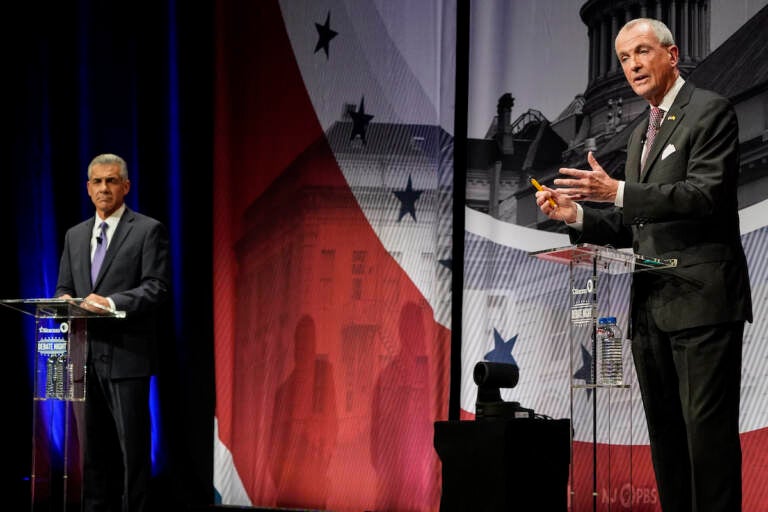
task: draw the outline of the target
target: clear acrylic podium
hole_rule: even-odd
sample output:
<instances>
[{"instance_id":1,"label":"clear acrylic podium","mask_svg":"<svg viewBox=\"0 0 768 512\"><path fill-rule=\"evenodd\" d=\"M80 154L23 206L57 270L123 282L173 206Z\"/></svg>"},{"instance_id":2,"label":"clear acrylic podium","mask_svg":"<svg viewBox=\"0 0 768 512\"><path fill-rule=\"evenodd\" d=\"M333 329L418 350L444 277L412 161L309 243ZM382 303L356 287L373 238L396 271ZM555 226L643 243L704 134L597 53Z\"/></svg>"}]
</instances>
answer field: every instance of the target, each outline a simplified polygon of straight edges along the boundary
<instances>
[{"instance_id":1,"label":"clear acrylic podium","mask_svg":"<svg viewBox=\"0 0 768 512\"><path fill-rule=\"evenodd\" d=\"M605 301L603 296L611 289L624 292L623 308L628 310L629 281L631 273L666 269L677 265L677 260L663 260L592 244L580 244L529 253L534 257L569 266L569 312L570 410L572 426L571 437L571 455L568 508L571 512L624 510L620 495L632 487L632 456L631 451L636 411L633 410L632 388L628 374L632 366L628 346L625 350L623 383L606 385L599 382L597 372L598 349L597 342L598 312ZM619 449L616 443L621 443L625 448ZM608 316L606 310L599 316Z\"/></svg>"},{"instance_id":2,"label":"clear acrylic podium","mask_svg":"<svg viewBox=\"0 0 768 512\"><path fill-rule=\"evenodd\" d=\"M82 308L84 298L68 299L12 299L0 300L0 304L34 318L34 346L32 436L32 454L30 483L31 511L68 512L81 509L81 453L78 433L83 431L82 406L86 398L87 322L89 318L124 318L126 313L119 311L94 313Z\"/></svg>"}]
</instances>

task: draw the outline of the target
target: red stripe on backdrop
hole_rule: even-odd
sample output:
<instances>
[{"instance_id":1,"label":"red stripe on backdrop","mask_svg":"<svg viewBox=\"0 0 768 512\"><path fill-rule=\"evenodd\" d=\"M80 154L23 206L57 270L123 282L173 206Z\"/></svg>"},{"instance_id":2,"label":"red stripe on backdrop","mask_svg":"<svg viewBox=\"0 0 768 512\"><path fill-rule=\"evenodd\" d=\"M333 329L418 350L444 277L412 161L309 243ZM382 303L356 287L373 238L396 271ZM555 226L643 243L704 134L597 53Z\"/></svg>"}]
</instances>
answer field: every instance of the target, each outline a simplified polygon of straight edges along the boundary
<instances>
[{"instance_id":1,"label":"red stripe on backdrop","mask_svg":"<svg viewBox=\"0 0 768 512\"><path fill-rule=\"evenodd\" d=\"M629 447L620 445L610 446L600 444L597 452L598 512L606 511L661 512L653 471L649 446L645 445ZM768 511L768 488L765 484L768 479L768 428L741 434L743 478L743 510L751 512ZM583 443L574 443L574 460L578 461L574 467L574 478L578 483L575 489L575 496L581 496L575 502L575 510L592 510L591 490L592 486L592 452L591 445Z\"/></svg>"},{"instance_id":2,"label":"red stripe on backdrop","mask_svg":"<svg viewBox=\"0 0 768 512\"><path fill-rule=\"evenodd\" d=\"M768 472L768 428L765 428L741 434L743 479L743 508L744 512L753 511L768 511Z\"/></svg>"},{"instance_id":3,"label":"red stripe on backdrop","mask_svg":"<svg viewBox=\"0 0 768 512\"><path fill-rule=\"evenodd\" d=\"M600 444L597 450L597 510L601 512L625 510L636 512L651 512L661 511L650 455L649 446L608 445ZM593 510L593 452L591 444L576 442L573 446L572 490L573 510Z\"/></svg>"},{"instance_id":4,"label":"red stripe on backdrop","mask_svg":"<svg viewBox=\"0 0 768 512\"><path fill-rule=\"evenodd\" d=\"M277 1L217 2L216 81L214 149L214 238L213 243L214 311L217 356L216 363L217 410L226 414L218 414L220 435L225 441L229 435L229 413L231 409L231 389L234 304L236 300L236 265L233 243L242 231L242 218L247 207L280 173L299 154L321 135L322 131L314 116L284 30Z\"/></svg>"},{"instance_id":5,"label":"red stripe on backdrop","mask_svg":"<svg viewBox=\"0 0 768 512\"><path fill-rule=\"evenodd\" d=\"M214 290L217 409L220 437L231 453L238 473L253 505L340 510L437 510L439 503L439 464L432 446L433 422L447 416L448 390L441 375L447 374L450 333L433 320L433 312L416 287L382 245L356 201L322 133L297 68L276 1L217 3L217 76L214 213Z\"/></svg>"}]
</instances>

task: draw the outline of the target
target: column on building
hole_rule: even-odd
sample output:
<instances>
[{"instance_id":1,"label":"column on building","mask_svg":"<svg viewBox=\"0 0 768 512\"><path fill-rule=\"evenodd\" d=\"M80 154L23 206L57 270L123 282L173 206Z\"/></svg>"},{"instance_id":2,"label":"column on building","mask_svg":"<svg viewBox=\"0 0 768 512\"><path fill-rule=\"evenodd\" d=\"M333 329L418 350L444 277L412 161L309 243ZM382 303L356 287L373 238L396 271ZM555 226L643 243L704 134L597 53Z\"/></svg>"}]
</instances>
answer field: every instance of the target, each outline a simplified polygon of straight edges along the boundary
<instances>
[{"instance_id":1,"label":"column on building","mask_svg":"<svg viewBox=\"0 0 768 512\"><path fill-rule=\"evenodd\" d=\"M701 33L702 28L700 24L699 10L700 6L699 2L695 2L692 10L692 19L691 23L692 27L691 32L691 52L690 50L691 58L698 63L702 58L702 54L700 45Z\"/></svg>"},{"instance_id":2,"label":"column on building","mask_svg":"<svg viewBox=\"0 0 768 512\"><path fill-rule=\"evenodd\" d=\"M711 33L710 18L710 14L708 11L709 2L702 2L702 11L703 22L704 32L703 30L704 38L704 43L702 57L709 55L710 51L710 39Z\"/></svg>"},{"instance_id":3,"label":"column on building","mask_svg":"<svg viewBox=\"0 0 768 512\"><path fill-rule=\"evenodd\" d=\"M618 34L619 26L618 27L617 11L612 11L610 15L611 31L611 35L607 50L607 57L610 63L609 68L612 73L617 71L618 61L616 58L613 58L615 53L614 48L614 43L616 38Z\"/></svg>"},{"instance_id":4,"label":"column on building","mask_svg":"<svg viewBox=\"0 0 768 512\"><path fill-rule=\"evenodd\" d=\"M679 42L678 40L680 35L678 34L677 19L675 0L671 0L669 6L669 15L667 25L672 32L675 37L676 41L679 46Z\"/></svg>"},{"instance_id":5,"label":"column on building","mask_svg":"<svg viewBox=\"0 0 768 512\"><path fill-rule=\"evenodd\" d=\"M680 25L680 29L681 35L680 39L681 49L681 60L686 61L690 61L691 57L690 48L690 32L689 21L688 0L682 0L680 18L681 16Z\"/></svg>"},{"instance_id":6,"label":"column on building","mask_svg":"<svg viewBox=\"0 0 768 512\"><path fill-rule=\"evenodd\" d=\"M655 2L655 16L654 14L655 19L662 20L663 18L663 7L662 2L663 1L659 0Z\"/></svg>"},{"instance_id":7,"label":"column on building","mask_svg":"<svg viewBox=\"0 0 768 512\"><path fill-rule=\"evenodd\" d=\"M607 20L603 18L599 21L600 25L600 42L599 46L600 50L600 55L599 74L601 77L606 75L608 70L608 63L607 59L608 45L607 38L608 40L608 25Z\"/></svg>"},{"instance_id":8,"label":"column on building","mask_svg":"<svg viewBox=\"0 0 768 512\"><path fill-rule=\"evenodd\" d=\"M589 81L592 82L596 78L597 74L597 68L596 64L597 60L597 55L596 48L598 47L596 39L596 31L594 25L590 25L588 28L589 48L590 53L589 64Z\"/></svg>"}]
</instances>

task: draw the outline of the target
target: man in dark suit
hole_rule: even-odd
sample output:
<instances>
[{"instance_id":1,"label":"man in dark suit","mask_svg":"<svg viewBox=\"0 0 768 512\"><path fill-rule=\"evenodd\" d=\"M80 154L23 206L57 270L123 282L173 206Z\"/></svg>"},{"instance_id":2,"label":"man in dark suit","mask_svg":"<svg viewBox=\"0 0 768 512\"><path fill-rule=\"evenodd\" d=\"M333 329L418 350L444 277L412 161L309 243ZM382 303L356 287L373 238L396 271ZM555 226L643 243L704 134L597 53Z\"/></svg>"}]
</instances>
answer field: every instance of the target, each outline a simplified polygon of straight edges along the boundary
<instances>
[{"instance_id":1,"label":"man in dark suit","mask_svg":"<svg viewBox=\"0 0 768 512\"><path fill-rule=\"evenodd\" d=\"M571 241L631 247L636 254L679 260L676 268L634 274L631 301L632 351L645 410L658 489L663 510L672 512L741 511L741 451L739 433L739 411L742 339L745 321L752 321L751 293L745 257L740 238L737 195L739 165L737 116L727 99L683 81L678 69L678 49L668 28L657 20L639 19L628 22L619 32L614 45L629 85L651 105L651 117L629 136L624 182L613 179L602 169L592 153L587 156L591 170L559 169L567 177L555 180L556 190L546 188L536 194L538 207L551 218L567 222ZM612 202L613 207L594 209L574 201Z\"/></svg>"},{"instance_id":2,"label":"man in dark suit","mask_svg":"<svg viewBox=\"0 0 768 512\"><path fill-rule=\"evenodd\" d=\"M83 478L83 507L86 512L106 511L139 512L148 510L149 490L151 474L151 431L149 405L150 377L156 365L156 324L159 307L169 296L169 245L165 227L158 221L130 210L124 203L124 198L131 188L125 161L117 155L103 154L93 159L88 168L87 192L96 208L96 215L68 230L60 263L56 296L67 298L78 297L85 298L84 307L94 312L125 311L125 319L107 318L90 320L88 324L88 349ZM101 269L91 274L99 259Z\"/></svg>"}]
</instances>

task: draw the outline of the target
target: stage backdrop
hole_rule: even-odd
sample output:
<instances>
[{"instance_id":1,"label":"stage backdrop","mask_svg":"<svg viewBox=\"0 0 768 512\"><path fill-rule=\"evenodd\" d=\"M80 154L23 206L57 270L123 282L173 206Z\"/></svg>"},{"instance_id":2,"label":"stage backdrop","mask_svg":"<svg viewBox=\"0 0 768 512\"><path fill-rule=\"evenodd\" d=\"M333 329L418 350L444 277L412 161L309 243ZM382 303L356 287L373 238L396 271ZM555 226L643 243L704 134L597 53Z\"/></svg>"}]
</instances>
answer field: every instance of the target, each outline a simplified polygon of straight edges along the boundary
<instances>
[{"instance_id":1,"label":"stage backdrop","mask_svg":"<svg viewBox=\"0 0 768 512\"><path fill-rule=\"evenodd\" d=\"M454 140L454 99L455 58L468 50L456 45L455 2L432 0L309 0L110 2L9 2L3 9L10 28L0 33L7 54L7 135L0 139L3 184L0 216L5 220L0 297L41 297L53 292L64 230L94 213L84 188L86 164L97 152L116 152L128 158L132 181L128 204L167 223L174 249L173 318L165 327L161 371L155 385L155 490L178 509L211 502L214 479L218 502L342 510L438 510L440 468L432 447L432 421L448 417L449 358L451 279L464 271L462 416L474 415L475 390L469 371L480 359L516 360L522 380L504 396L552 417L566 417L571 363L581 377L589 359L569 361L565 350L566 269L530 258L528 252L567 243L563 236L538 225L527 182L508 180L502 165L492 207L490 197L498 106L508 118L511 133L543 151L517 151L521 170L530 169L546 181L564 154L573 157L590 95L589 84L613 60L589 47L600 32L586 27L577 10L610 2L475 0L472 4L471 82L468 115L469 139ZM711 32L692 32L686 42L706 50L690 73L694 82L722 91L736 102L742 143L742 233L750 267L756 320L746 330L741 428L744 451L745 511L768 510L766 463L766 225L766 0L714 0L673 4L708 8L691 19ZM10 310L0 313L5 339L9 447L0 469L7 503L29 503L32 350L26 321ZM638 428L625 431L622 450L634 452L638 478L615 494L600 492L602 509L658 511L637 395L629 394ZM465 270L451 263L452 153L467 146L468 151ZM625 95L622 105L607 95L594 119L603 132L620 133L637 115ZM616 279L604 308L626 323L626 282ZM216 410L214 434L211 360L215 314ZM598 152L622 147L602 140L595 141ZM588 408L593 395L583 392L576 403ZM642 2L652 10L671 2Z\"/></svg>"},{"instance_id":2,"label":"stage backdrop","mask_svg":"<svg viewBox=\"0 0 768 512\"><path fill-rule=\"evenodd\" d=\"M455 6L443 0L321 1L218 2L216 16L217 41L214 188L214 298L216 377L215 485L220 503L334 510L437 510L439 503L439 462L432 445L433 421L447 419L450 340L453 171L452 154Z\"/></svg>"}]
</instances>

